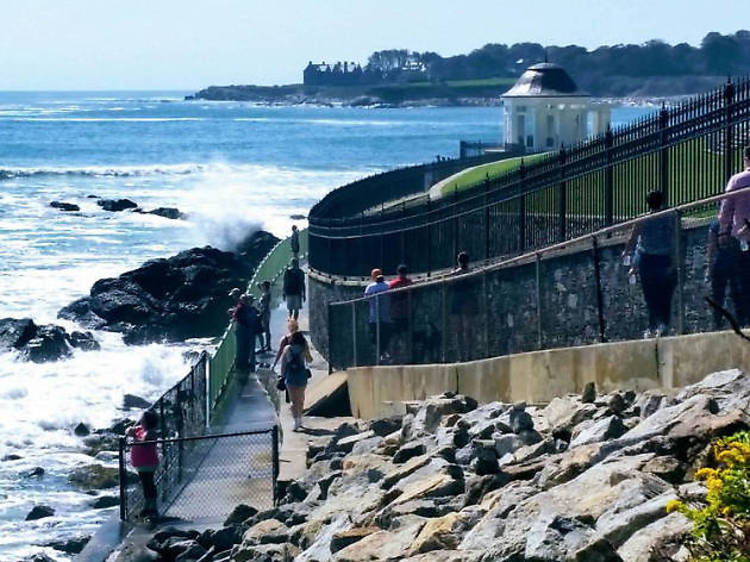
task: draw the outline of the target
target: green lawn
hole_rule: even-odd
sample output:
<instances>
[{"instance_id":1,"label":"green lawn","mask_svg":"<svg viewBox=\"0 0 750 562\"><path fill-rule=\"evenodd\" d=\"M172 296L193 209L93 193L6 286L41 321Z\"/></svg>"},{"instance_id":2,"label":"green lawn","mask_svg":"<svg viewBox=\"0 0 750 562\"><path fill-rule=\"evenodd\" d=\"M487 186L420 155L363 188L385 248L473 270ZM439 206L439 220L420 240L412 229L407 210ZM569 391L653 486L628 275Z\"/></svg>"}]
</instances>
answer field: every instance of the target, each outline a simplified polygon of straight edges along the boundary
<instances>
[{"instance_id":1,"label":"green lawn","mask_svg":"<svg viewBox=\"0 0 750 562\"><path fill-rule=\"evenodd\" d=\"M458 191L462 191L482 184L487 178L494 179L519 168L522 160L526 166L538 161L549 153L541 153L518 157L510 158L474 167L459 173L452 177L451 181L445 184L441 189L443 196L449 196Z\"/></svg>"}]
</instances>

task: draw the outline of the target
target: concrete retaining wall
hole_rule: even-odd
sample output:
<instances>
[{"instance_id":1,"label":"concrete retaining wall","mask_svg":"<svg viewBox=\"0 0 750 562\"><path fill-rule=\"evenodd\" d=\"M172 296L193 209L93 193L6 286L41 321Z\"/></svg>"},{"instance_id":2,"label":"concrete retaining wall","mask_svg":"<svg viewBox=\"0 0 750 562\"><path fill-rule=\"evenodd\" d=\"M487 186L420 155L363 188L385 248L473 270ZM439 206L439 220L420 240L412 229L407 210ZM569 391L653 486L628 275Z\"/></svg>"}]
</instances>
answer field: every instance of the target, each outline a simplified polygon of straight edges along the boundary
<instances>
[{"instance_id":1,"label":"concrete retaining wall","mask_svg":"<svg viewBox=\"0 0 750 562\"><path fill-rule=\"evenodd\" d=\"M715 332L647 340L629 341L531 352L459 364L360 367L347 370L349 394L353 416L368 419L404 411L402 401L420 400L432 395L450 391L468 395L483 403L494 401L541 403L566 394L581 392L587 382L593 381L602 393L624 388L640 391L651 389L675 389L697 382L709 373L730 368L750 369L750 344L731 332Z\"/></svg>"}]
</instances>

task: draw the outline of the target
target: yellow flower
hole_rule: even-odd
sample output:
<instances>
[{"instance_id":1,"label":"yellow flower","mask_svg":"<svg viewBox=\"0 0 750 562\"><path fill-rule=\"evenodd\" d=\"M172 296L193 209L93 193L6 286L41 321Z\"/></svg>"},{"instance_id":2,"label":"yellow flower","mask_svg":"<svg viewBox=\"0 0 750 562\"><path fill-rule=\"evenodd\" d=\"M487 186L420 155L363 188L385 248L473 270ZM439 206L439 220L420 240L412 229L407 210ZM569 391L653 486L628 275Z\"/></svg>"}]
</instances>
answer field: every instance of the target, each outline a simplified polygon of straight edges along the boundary
<instances>
[{"instance_id":1,"label":"yellow flower","mask_svg":"<svg viewBox=\"0 0 750 562\"><path fill-rule=\"evenodd\" d=\"M695 472L695 476L697 479L704 480L716 476L717 472L715 469L707 468L702 468Z\"/></svg>"},{"instance_id":2,"label":"yellow flower","mask_svg":"<svg viewBox=\"0 0 750 562\"><path fill-rule=\"evenodd\" d=\"M679 511L682 507L683 503L678 500L674 499L667 501L666 507L666 511L667 513L671 513L675 511Z\"/></svg>"}]
</instances>

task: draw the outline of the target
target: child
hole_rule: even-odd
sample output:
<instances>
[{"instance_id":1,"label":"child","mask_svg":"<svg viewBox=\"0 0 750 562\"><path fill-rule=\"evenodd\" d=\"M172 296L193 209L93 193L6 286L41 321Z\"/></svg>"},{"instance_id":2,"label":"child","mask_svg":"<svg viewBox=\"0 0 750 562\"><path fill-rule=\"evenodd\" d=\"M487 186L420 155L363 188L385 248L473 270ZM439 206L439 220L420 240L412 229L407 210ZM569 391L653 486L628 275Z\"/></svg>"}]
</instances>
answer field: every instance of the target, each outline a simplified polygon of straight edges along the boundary
<instances>
[{"instance_id":1,"label":"child","mask_svg":"<svg viewBox=\"0 0 750 562\"><path fill-rule=\"evenodd\" d=\"M141 515L149 519L154 519L158 518L157 505L157 490L154 477L159 463L156 443L140 444L136 442L151 441L157 439L156 430L158 423L158 417L153 411L147 410L143 414L138 424L128 429L127 435L133 437L134 443L131 450L131 463L138 473L143 489L145 504Z\"/></svg>"}]
</instances>

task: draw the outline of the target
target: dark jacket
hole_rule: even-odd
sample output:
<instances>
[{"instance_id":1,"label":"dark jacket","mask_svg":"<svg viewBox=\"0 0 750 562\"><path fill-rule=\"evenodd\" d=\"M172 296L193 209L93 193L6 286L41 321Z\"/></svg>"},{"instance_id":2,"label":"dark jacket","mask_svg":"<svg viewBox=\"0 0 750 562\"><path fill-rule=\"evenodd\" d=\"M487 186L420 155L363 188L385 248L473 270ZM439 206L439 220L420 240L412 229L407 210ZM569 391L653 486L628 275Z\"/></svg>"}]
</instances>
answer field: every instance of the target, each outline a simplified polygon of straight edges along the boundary
<instances>
[{"instance_id":1,"label":"dark jacket","mask_svg":"<svg viewBox=\"0 0 750 562\"><path fill-rule=\"evenodd\" d=\"M302 270L298 268L287 268L284 274L283 285L283 291L284 295L303 295L305 291L305 276Z\"/></svg>"}]
</instances>

